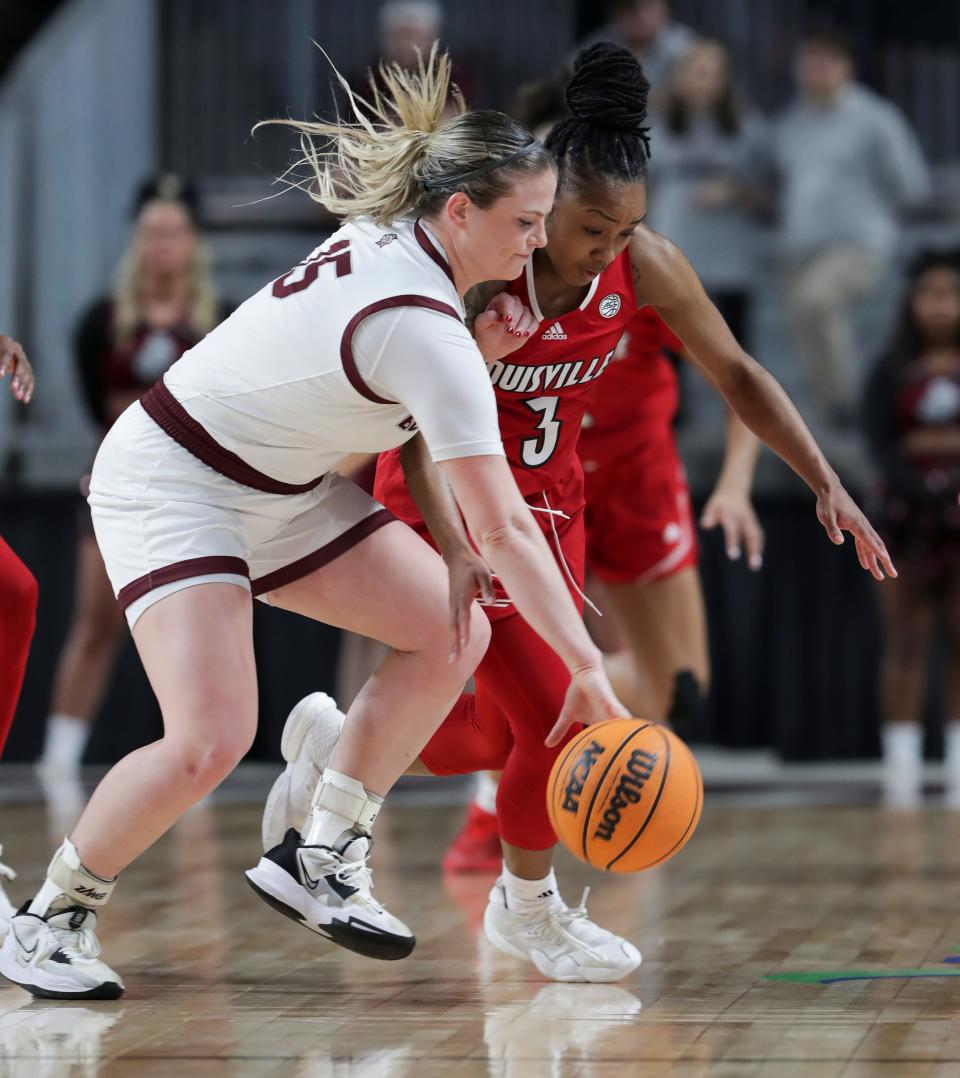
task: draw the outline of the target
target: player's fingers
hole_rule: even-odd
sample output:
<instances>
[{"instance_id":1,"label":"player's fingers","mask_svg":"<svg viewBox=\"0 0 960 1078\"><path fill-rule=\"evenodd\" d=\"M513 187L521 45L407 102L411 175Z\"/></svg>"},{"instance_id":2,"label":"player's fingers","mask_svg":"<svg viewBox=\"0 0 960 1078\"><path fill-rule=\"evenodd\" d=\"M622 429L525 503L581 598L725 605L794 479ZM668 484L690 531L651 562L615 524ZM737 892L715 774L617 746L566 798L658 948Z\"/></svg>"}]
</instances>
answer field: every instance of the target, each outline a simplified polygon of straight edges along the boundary
<instances>
[{"instance_id":1,"label":"player's fingers","mask_svg":"<svg viewBox=\"0 0 960 1078\"><path fill-rule=\"evenodd\" d=\"M477 591L483 600L490 602L494 602L496 597L493 582L492 573L488 570L483 570L478 572L476 577Z\"/></svg>"},{"instance_id":2,"label":"player's fingers","mask_svg":"<svg viewBox=\"0 0 960 1078\"><path fill-rule=\"evenodd\" d=\"M720 523L723 529L725 546L727 557L731 560L738 560L741 554L740 535L741 530L736 517L732 514L723 514L720 518Z\"/></svg>"},{"instance_id":3,"label":"player's fingers","mask_svg":"<svg viewBox=\"0 0 960 1078\"><path fill-rule=\"evenodd\" d=\"M844 541L842 532L838 524L836 512L831 508L823 512L820 518L823 526L832 542L838 545L842 545Z\"/></svg>"},{"instance_id":4,"label":"player's fingers","mask_svg":"<svg viewBox=\"0 0 960 1078\"><path fill-rule=\"evenodd\" d=\"M718 519L716 509L709 503L705 508L700 519L700 526L706 530L711 530L717 525Z\"/></svg>"},{"instance_id":5,"label":"player's fingers","mask_svg":"<svg viewBox=\"0 0 960 1078\"><path fill-rule=\"evenodd\" d=\"M462 629L460 615L460 606L459 602L455 596L451 595L450 622L451 648L448 661L453 664L459 657L463 646L461 642Z\"/></svg>"},{"instance_id":6,"label":"player's fingers","mask_svg":"<svg viewBox=\"0 0 960 1078\"><path fill-rule=\"evenodd\" d=\"M495 325L500 321L499 315L497 311L488 308L477 316L474 322L474 328L475 332L485 332Z\"/></svg>"},{"instance_id":7,"label":"player's fingers","mask_svg":"<svg viewBox=\"0 0 960 1078\"><path fill-rule=\"evenodd\" d=\"M545 742L545 747L553 747L560 743L574 719L571 713L569 704L565 704L558 719L546 737Z\"/></svg>"},{"instance_id":8,"label":"player's fingers","mask_svg":"<svg viewBox=\"0 0 960 1078\"><path fill-rule=\"evenodd\" d=\"M750 520L745 523L744 530L744 541L747 552L748 567L753 571L761 570L763 563L763 553L765 545L765 534L762 528L755 520Z\"/></svg>"}]
</instances>

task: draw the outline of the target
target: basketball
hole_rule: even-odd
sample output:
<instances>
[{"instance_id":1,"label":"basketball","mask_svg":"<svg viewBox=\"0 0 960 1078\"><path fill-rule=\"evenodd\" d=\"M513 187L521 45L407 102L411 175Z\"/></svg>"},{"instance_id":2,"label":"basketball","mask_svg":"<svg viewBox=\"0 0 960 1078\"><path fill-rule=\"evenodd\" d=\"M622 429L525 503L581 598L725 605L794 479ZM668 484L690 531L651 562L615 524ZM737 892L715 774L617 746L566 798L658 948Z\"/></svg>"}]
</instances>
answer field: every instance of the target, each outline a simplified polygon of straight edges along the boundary
<instances>
[{"instance_id":1,"label":"basketball","mask_svg":"<svg viewBox=\"0 0 960 1078\"><path fill-rule=\"evenodd\" d=\"M548 815L560 841L578 858L596 868L619 874L644 870L672 858L685 845L699 822L703 799L702 777L695 758L683 740L664 726L633 718L606 721L586 728L566 745L553 765L547 789Z\"/></svg>"}]
</instances>

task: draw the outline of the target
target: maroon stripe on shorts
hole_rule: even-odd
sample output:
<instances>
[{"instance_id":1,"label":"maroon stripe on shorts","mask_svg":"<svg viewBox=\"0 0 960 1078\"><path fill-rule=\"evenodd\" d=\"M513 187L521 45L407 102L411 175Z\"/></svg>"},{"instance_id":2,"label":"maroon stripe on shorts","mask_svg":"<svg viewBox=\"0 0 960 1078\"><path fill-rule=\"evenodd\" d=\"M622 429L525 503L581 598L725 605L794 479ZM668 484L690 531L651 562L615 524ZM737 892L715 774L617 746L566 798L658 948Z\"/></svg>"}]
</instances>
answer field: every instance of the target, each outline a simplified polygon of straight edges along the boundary
<instances>
[{"instance_id":1,"label":"maroon stripe on shorts","mask_svg":"<svg viewBox=\"0 0 960 1078\"><path fill-rule=\"evenodd\" d=\"M388 509L381 508L354 525L335 539L310 554L264 576L252 581L252 591L254 596L259 596L300 579L325 566L346 552L383 526L397 519Z\"/></svg>"},{"instance_id":2,"label":"maroon stripe on shorts","mask_svg":"<svg viewBox=\"0 0 960 1078\"><path fill-rule=\"evenodd\" d=\"M145 411L165 433L202 462L231 480L261 492L285 495L300 494L314 489L324 479L322 475L304 484L291 484L273 478L255 469L236 454L222 446L193 418L172 394L161 377L140 400Z\"/></svg>"},{"instance_id":3,"label":"maroon stripe on shorts","mask_svg":"<svg viewBox=\"0 0 960 1078\"><path fill-rule=\"evenodd\" d=\"M417 219L414 226L414 234L417 241L426 254L441 268L455 286L455 279L450 265L434 244L427 232Z\"/></svg>"},{"instance_id":4,"label":"maroon stripe on shorts","mask_svg":"<svg viewBox=\"0 0 960 1078\"><path fill-rule=\"evenodd\" d=\"M230 574L242 576L249 579L249 570L246 562L241 558L230 556L203 556L174 563L151 571L121 588L117 596L117 600L123 610L150 591L169 583L194 577L216 574Z\"/></svg>"},{"instance_id":5,"label":"maroon stripe on shorts","mask_svg":"<svg viewBox=\"0 0 960 1078\"><path fill-rule=\"evenodd\" d=\"M363 307L351 318L344 331L341 342L341 360L344 371L353 388L361 395L372 402L383 404L394 404L398 403L379 396L365 383L357 367L352 348L353 337L362 322L368 317L380 311L398 307L420 307L446 314L462 322L460 314L451 306L433 298L412 294L391 297Z\"/></svg>"}]
</instances>

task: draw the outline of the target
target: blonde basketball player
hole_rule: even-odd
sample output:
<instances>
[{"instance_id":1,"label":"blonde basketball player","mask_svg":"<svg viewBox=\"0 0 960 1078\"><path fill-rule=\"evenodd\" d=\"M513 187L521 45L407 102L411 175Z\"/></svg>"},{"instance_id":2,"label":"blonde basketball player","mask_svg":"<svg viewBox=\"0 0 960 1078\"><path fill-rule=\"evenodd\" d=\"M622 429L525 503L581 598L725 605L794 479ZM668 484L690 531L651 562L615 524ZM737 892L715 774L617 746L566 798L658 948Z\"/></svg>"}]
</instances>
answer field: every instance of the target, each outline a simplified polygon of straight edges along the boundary
<instances>
[{"instance_id":1,"label":"blonde basketball player","mask_svg":"<svg viewBox=\"0 0 960 1078\"><path fill-rule=\"evenodd\" d=\"M494 112L463 113L443 122L450 62L434 57L412 76L393 66L381 74L389 91L348 125L296 124L315 173L312 196L348 223L292 271L267 285L188 353L111 428L95 463L89 501L105 564L164 715L164 737L121 760L102 780L73 833L56 852L36 898L14 920L0 955L0 973L36 995L57 998L116 998L124 990L121 977L97 957L96 919L125 868L233 769L251 744L257 720L251 597L384 641L393 649L357 697L316 793L304 840L293 830L251 881L273 906L343 946L377 958L403 958L415 945L411 930L374 900L368 860L371 830L384 796L444 718L485 650L490 630L475 605L451 655L448 633L448 579L441 558L354 484L328 472L344 454L397 447L419 431L446 475L483 556L506 584L519 610L564 661L572 676L564 718L584 722L622 714L550 550L519 493L503 454L492 388L477 344L463 323L462 295L479 281L514 278L545 239L544 220L552 205L557 176L542 146L513 120ZM481 319L482 344L512 350L530 327L498 316L515 308L498 306Z\"/></svg>"}]
</instances>

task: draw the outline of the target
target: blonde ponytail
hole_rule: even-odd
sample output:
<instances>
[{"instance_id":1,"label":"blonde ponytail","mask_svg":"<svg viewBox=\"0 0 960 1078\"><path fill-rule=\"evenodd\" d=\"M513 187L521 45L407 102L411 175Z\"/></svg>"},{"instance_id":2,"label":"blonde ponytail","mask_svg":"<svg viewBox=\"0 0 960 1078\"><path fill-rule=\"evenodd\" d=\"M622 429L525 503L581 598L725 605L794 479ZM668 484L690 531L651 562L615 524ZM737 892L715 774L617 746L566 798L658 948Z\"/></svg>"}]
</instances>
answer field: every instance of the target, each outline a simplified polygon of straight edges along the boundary
<instances>
[{"instance_id":1,"label":"blonde ponytail","mask_svg":"<svg viewBox=\"0 0 960 1078\"><path fill-rule=\"evenodd\" d=\"M369 101L356 95L334 67L334 74L347 94L354 123L311 122L282 119L260 121L253 130L265 125L281 125L299 132L302 156L280 179L302 190L332 213L346 219L369 215L380 226L410 214L424 215L439 207L454 190L463 190L480 205L486 205L510 189L499 175L498 158L510 158L509 171L537 172L550 165L544 150L522 127L504 114L488 111L468 113L458 89L453 90L454 117L444 118L451 92L449 56L437 51L436 42L426 60L420 57L415 72L394 63L380 65L381 90L371 75ZM484 177L472 183L462 179L464 171L483 169ZM305 179L292 179L305 165L311 174ZM451 186L445 185L444 177L451 176Z\"/></svg>"}]
</instances>

